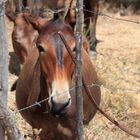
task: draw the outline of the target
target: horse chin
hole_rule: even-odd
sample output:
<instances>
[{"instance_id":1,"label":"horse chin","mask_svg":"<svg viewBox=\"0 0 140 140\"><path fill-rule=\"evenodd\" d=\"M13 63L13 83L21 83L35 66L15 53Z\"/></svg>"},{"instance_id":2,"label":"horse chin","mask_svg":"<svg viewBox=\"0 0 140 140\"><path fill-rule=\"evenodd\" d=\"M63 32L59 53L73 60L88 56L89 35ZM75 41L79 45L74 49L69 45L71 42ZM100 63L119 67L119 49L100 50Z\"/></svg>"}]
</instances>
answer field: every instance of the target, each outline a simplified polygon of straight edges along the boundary
<instances>
[{"instance_id":1,"label":"horse chin","mask_svg":"<svg viewBox=\"0 0 140 140\"><path fill-rule=\"evenodd\" d=\"M64 113L57 115L54 116L57 118L62 118L66 117L66 114Z\"/></svg>"},{"instance_id":2,"label":"horse chin","mask_svg":"<svg viewBox=\"0 0 140 140\"><path fill-rule=\"evenodd\" d=\"M54 113L53 111L52 114L57 118L62 118L66 117L66 112L64 111L60 113L58 112Z\"/></svg>"},{"instance_id":3,"label":"horse chin","mask_svg":"<svg viewBox=\"0 0 140 140\"><path fill-rule=\"evenodd\" d=\"M76 116L76 110L77 109L73 108L73 106L70 106L60 111L54 112L51 113L58 118L65 118L63 117L70 118L75 118Z\"/></svg>"},{"instance_id":4,"label":"horse chin","mask_svg":"<svg viewBox=\"0 0 140 140\"><path fill-rule=\"evenodd\" d=\"M70 110L70 108L68 108L60 112L54 113L55 112L51 113L57 118L66 118L64 117L68 118L66 117L70 118L74 118L75 116L75 114L73 110Z\"/></svg>"}]
</instances>

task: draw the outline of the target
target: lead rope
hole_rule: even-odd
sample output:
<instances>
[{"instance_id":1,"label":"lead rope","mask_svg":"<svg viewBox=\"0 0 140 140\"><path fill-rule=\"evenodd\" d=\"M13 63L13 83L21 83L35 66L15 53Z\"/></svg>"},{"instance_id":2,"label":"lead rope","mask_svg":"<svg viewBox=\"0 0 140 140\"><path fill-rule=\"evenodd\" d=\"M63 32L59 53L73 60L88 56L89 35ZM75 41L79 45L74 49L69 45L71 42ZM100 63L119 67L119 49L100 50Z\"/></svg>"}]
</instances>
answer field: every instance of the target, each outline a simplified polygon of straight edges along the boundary
<instances>
[{"instance_id":1,"label":"lead rope","mask_svg":"<svg viewBox=\"0 0 140 140\"><path fill-rule=\"evenodd\" d=\"M85 81L82 75L82 79L83 85L88 96L95 108L104 116L115 125L122 130L128 134L136 138L140 138L140 135L137 134L133 132L129 129L119 123L117 122L119 121L117 121L109 115L102 110L96 102L94 98L92 96L87 86L86 85ZM61 31L57 32L58 36L59 35L63 42L72 60L75 65L76 65L76 61L71 50L66 41Z\"/></svg>"}]
</instances>

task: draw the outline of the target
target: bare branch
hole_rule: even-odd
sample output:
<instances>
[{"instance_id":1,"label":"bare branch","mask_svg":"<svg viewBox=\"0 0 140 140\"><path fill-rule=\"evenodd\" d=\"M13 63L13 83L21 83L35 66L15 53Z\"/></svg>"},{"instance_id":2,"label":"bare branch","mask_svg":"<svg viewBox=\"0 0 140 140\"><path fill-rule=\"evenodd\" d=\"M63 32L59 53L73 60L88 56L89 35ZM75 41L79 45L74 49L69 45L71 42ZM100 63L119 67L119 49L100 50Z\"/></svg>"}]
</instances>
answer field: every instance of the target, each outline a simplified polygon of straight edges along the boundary
<instances>
[{"instance_id":1,"label":"bare branch","mask_svg":"<svg viewBox=\"0 0 140 140\"><path fill-rule=\"evenodd\" d=\"M82 58L81 54L82 42L82 22L83 6L83 0L77 0L76 8L77 6L76 13L77 11L76 15L77 19L76 17L76 30L75 34L76 38L76 72L75 76L76 88L76 99L77 115L77 134L78 140L83 140L83 102L82 85L82 73L81 68L82 62L81 58Z\"/></svg>"}]
</instances>

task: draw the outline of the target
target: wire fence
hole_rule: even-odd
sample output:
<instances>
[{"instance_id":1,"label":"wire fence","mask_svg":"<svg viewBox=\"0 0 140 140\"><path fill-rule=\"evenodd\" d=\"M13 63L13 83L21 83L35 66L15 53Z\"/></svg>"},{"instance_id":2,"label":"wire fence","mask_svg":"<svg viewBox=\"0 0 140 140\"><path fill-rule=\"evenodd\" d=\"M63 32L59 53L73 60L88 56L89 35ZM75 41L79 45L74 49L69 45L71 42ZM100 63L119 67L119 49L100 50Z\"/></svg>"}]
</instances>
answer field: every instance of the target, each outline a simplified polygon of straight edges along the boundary
<instances>
[{"instance_id":1,"label":"wire fence","mask_svg":"<svg viewBox=\"0 0 140 140\"><path fill-rule=\"evenodd\" d=\"M130 20L121 18L117 18L101 12L96 12L89 10L83 7L86 7L84 6L80 8L84 10L82 11L85 11L91 13L91 14L100 16L105 17L110 19L115 20L126 22L128 22L136 24L140 24L140 21ZM44 11L49 14L49 13L54 14L61 13L59 12L64 12L70 9L73 10L77 11L77 10L76 6L75 8L64 7L66 8L62 8L58 10L45 9ZM90 16L90 17L83 19L86 20L89 18L92 18L94 16Z\"/></svg>"},{"instance_id":2,"label":"wire fence","mask_svg":"<svg viewBox=\"0 0 140 140\"><path fill-rule=\"evenodd\" d=\"M129 19L118 18L105 14L101 12L97 13L86 9L84 8L83 10L93 14L95 14L99 16L103 16L111 19L116 20L127 22L130 22L136 24L140 24L140 21L128 20Z\"/></svg>"},{"instance_id":3,"label":"wire fence","mask_svg":"<svg viewBox=\"0 0 140 140\"><path fill-rule=\"evenodd\" d=\"M50 97L48 97L44 99L34 103L34 104L31 105L21 109L13 111L16 113L24 111L31 108L35 106L37 106L41 107L41 103L45 102L50 99L48 98ZM62 95L75 89L77 87L75 86L72 87L68 90L64 90L63 92L57 93L58 94L54 96L62 96ZM99 86L101 85L96 84L92 84L94 83L87 85L87 87L91 88L95 86L101 87ZM82 84L81 88L83 86Z\"/></svg>"},{"instance_id":4,"label":"wire fence","mask_svg":"<svg viewBox=\"0 0 140 140\"><path fill-rule=\"evenodd\" d=\"M127 89L121 88L116 88L109 86L102 85L91 83L92 84L88 84L87 86L89 89L94 87L105 88L112 90L116 90L127 91L138 93L140 92L140 90ZM14 111L15 114L29 109L35 106L37 106L41 107L41 103L43 103L49 100L49 97L48 97L44 99L34 103L34 104L31 105L20 109L18 111L17 109L15 110ZM54 96L61 96L66 93L72 91L76 88L78 87L74 86L72 87L68 90L64 90L63 92L57 93L58 94ZM83 86L84 85L80 86L83 87Z\"/></svg>"},{"instance_id":5,"label":"wire fence","mask_svg":"<svg viewBox=\"0 0 140 140\"><path fill-rule=\"evenodd\" d=\"M91 13L91 14L100 16L105 17L110 19L115 20L126 22L137 24L140 24L140 21L130 20L121 18L117 18L101 12L96 12L89 10L83 7L86 7L84 6L80 8L84 10L82 11L85 11ZM69 10L73 10L77 11L77 8L75 7L72 8L66 7L56 10L46 9L42 10L44 11L41 10L40 12L44 12L48 14L48 15L51 14L57 14L63 12L65 12ZM92 18L94 16L90 16L90 17L83 19L86 20L89 18ZM23 6L22 6L23 8L25 7ZM7 0L4 1L6 2Z\"/></svg>"}]
</instances>

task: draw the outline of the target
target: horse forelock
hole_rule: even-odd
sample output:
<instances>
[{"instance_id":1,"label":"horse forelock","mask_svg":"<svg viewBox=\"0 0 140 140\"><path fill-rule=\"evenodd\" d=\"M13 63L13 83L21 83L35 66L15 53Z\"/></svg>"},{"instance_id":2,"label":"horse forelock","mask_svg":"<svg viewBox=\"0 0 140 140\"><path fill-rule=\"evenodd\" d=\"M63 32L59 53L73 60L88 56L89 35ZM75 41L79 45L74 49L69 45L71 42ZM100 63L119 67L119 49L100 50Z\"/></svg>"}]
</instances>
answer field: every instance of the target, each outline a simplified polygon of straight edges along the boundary
<instances>
[{"instance_id":1,"label":"horse forelock","mask_svg":"<svg viewBox=\"0 0 140 140\"><path fill-rule=\"evenodd\" d=\"M63 68L64 64L64 48L65 50L64 45L62 41L58 35L55 35L55 49L56 59L56 63L58 67Z\"/></svg>"}]
</instances>

